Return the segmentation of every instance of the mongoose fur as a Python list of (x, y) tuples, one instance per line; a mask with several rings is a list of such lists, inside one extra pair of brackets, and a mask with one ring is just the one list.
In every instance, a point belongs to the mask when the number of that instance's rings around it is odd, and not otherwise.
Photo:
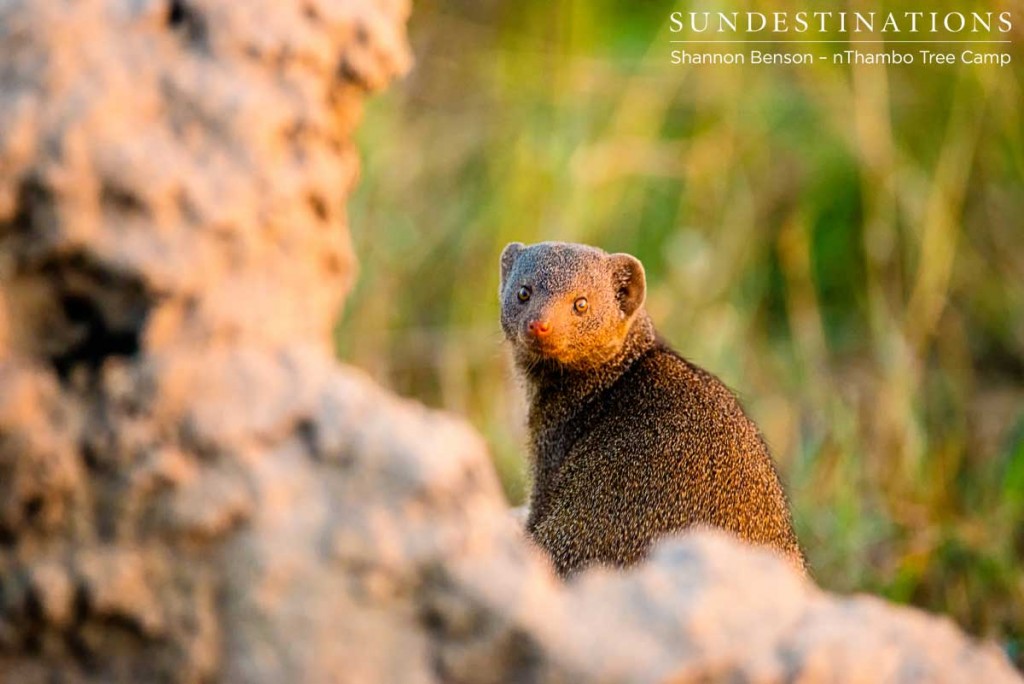
[(659, 339), (644, 306), (646, 287), (643, 265), (629, 254), (611, 254), (587, 245), (547, 242), (529, 246), (511, 242), (501, 254), (500, 302), (502, 327), (528, 391), (533, 483), (525, 530), (550, 556), (558, 572), (565, 577), (593, 564), (628, 566), (644, 558), (655, 539), (695, 524), (722, 528), (749, 542), (773, 549), (804, 571), (805, 561), (793, 531), (787, 501), (765, 442), (730, 390), (712, 374), (687, 361)]

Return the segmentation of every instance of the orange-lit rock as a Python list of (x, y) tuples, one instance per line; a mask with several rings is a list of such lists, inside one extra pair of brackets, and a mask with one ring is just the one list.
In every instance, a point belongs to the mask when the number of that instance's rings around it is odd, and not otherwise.
[(648, 565), (627, 574), (592, 572), (565, 588), (526, 544), (506, 506), (481, 439), (464, 422), (390, 395), (331, 357), (331, 329), (355, 271), (343, 210), (358, 168), (351, 137), (363, 98), (408, 67), (404, 2), (383, 0), (76, 0), (11, 1), (0, 4), (0, 678), (5, 682), (506, 682), (803, 681), (1014, 681), (1015, 675), (996, 649), (972, 642), (948, 622), (865, 598), (842, 599), (820, 592), (774, 558), (707, 532), (667, 543)]

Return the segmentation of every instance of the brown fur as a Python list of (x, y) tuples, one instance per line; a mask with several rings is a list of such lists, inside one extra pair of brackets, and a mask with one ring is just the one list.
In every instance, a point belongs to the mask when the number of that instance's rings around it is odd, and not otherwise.
[[(526, 529), (531, 538), (549, 553), (559, 573), (566, 576), (594, 563), (626, 566), (643, 559), (656, 538), (697, 524), (722, 528), (751, 543), (773, 548), (803, 570), (805, 562), (792, 528), (787, 502), (765, 442), (734, 396), (716, 377), (682, 358), (658, 338), (644, 307), (645, 279), (642, 264), (629, 254), (610, 255), (590, 246), (551, 242), (527, 246), (512, 242), (501, 256), (501, 325), (528, 390), (533, 484)], [(531, 320), (548, 322), (550, 330), (541, 340), (527, 330)], [(582, 314), (573, 307), (582, 296), (590, 305)], [(527, 302), (519, 299), (520, 288), (529, 289)]]

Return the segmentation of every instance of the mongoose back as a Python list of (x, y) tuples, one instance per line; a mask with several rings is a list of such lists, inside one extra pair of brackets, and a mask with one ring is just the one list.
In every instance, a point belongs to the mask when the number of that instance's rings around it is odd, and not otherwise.
[(748, 542), (772, 548), (804, 571), (806, 564), (793, 531), (787, 501), (765, 442), (730, 390), (712, 374), (687, 361), (659, 339), (644, 306), (646, 287), (644, 268), (635, 257), (577, 244), (546, 242), (533, 245), (510, 243), (501, 254), (500, 302), (502, 327), (528, 391), (533, 480), (526, 529), (531, 538), (548, 552), (559, 574), (566, 577), (592, 564), (628, 566), (644, 558), (656, 538), (697, 524), (722, 528)]

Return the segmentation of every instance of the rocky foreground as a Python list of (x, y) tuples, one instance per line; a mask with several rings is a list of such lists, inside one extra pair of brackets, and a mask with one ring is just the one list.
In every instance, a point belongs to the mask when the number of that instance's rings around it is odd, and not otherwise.
[(351, 137), (363, 99), (408, 67), (404, 2), (388, 0), (37, 0), (0, 0), (0, 682), (361, 682), (1020, 681), (998, 649), (969, 640), (951, 622), (865, 597), (843, 598), (823, 593), (772, 556), (705, 532), (665, 543), (647, 565), (627, 574), (595, 571), (564, 587), (525, 543), (509, 515), (482, 441), (464, 422), (390, 395), (360, 373), (332, 361), (331, 329), (356, 269), (345, 223), (345, 200), (358, 171)]

